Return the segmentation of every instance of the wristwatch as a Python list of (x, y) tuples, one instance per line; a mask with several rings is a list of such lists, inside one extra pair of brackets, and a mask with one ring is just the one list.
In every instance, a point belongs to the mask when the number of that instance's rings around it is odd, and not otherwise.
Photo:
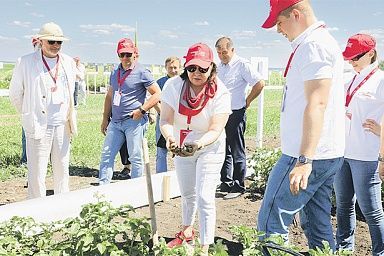
[(145, 115), (146, 113), (146, 111), (141, 107), (139, 107), (139, 109), (142, 115)]
[(310, 159), (303, 155), (300, 155), (298, 159), (298, 162), (301, 164), (310, 164), (314, 161), (311, 159)]
[(382, 157), (379, 153), (378, 160), (380, 162), (384, 162), (384, 157)]

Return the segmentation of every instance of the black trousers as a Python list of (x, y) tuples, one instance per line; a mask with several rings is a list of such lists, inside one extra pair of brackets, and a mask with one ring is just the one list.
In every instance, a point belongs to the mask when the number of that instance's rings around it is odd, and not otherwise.
[(120, 150), (120, 155), (122, 164), (125, 165), (126, 165), (130, 164), (128, 151), (127, 148), (127, 142), (125, 141), (122, 146)]
[(245, 145), (244, 134), (246, 127), (246, 116), (245, 107), (237, 110), (232, 110), (232, 114), (230, 115), (227, 123), (225, 127), (226, 135), (226, 153), (225, 160), (222, 167), (221, 172), (221, 182), (226, 184), (231, 187), (231, 191), (236, 192), (243, 192), (245, 189), (244, 181), (246, 172), (246, 164)]

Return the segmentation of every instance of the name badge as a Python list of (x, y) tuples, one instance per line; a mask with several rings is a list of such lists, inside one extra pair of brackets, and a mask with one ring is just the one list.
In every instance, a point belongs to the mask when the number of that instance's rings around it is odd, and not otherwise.
[(119, 91), (115, 91), (113, 101), (113, 105), (115, 106), (119, 106), (121, 101), (121, 93)]
[(184, 141), (186, 137), (192, 130), (188, 130), (182, 129), (180, 131), (180, 144), (178, 145), (182, 146)]
[(64, 91), (62, 86), (55, 86), (57, 87), (52, 87), (51, 92), (52, 92), (51, 94), (52, 104), (63, 104), (64, 102)]

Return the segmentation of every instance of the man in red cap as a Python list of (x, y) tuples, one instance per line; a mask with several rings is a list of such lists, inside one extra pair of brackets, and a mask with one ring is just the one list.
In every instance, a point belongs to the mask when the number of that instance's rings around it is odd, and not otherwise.
[(338, 44), (325, 27), (325, 23), (317, 21), (308, 0), (270, 0), (271, 9), (268, 17), (261, 27), (270, 28), (276, 25), (277, 31), (287, 38), (291, 42), (292, 52), (285, 69), (286, 84), (284, 90), (281, 112), (281, 141), (282, 155), (272, 170), (270, 174), (262, 205), (258, 217), (258, 229), (268, 236), (278, 234), (288, 239), (288, 227), (292, 222), (295, 214), (301, 212), (301, 223), (308, 240), (309, 248), (323, 247), (322, 241), (328, 242), (331, 249), (335, 250), (331, 221), (331, 197), (333, 181), (336, 171), (340, 169), (342, 164), (345, 144), (344, 124), (343, 59)]
[[(135, 61), (135, 47), (133, 41), (127, 38), (123, 38), (118, 42), (117, 53), (121, 63), (111, 74), (110, 79), (110, 85), (107, 92), (104, 104), (103, 120), (101, 126), (101, 132), (106, 136), (102, 150), (100, 165), (99, 180), (99, 184), (107, 184), (111, 181), (113, 174), (115, 156), (123, 144), (126, 139), (127, 142), (127, 148), (131, 165), (131, 177), (134, 178), (142, 176), (143, 170), (142, 147), (142, 143), (145, 125), (147, 122), (147, 117), (146, 112), (156, 104), (157, 104), (160, 98), (160, 89), (149, 70), (142, 65)], [(146, 94), (147, 90), (151, 95), (146, 101)]]

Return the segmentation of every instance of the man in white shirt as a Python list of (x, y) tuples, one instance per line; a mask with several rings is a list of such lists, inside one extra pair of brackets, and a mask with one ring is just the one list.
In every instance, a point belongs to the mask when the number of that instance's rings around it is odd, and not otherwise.
[[(221, 192), (228, 192), (223, 199), (231, 199), (240, 196), (245, 190), (245, 186), (244, 181), (246, 173), (246, 162), (244, 134), (246, 126), (246, 110), (254, 99), (260, 94), (264, 86), (264, 82), (261, 78), (261, 76), (251, 65), (249, 61), (236, 55), (232, 40), (228, 37), (223, 37), (218, 39), (215, 45), (218, 56), (221, 62), (218, 66), (218, 77), (230, 91), (231, 95), (231, 103), (232, 113), (229, 118), (225, 128), (226, 134), (226, 157), (221, 172), (221, 184), (219, 188)], [(246, 94), (248, 86), (252, 86), (250, 93)]]
[(75, 81), (75, 63), (72, 58), (60, 52), (63, 41), (67, 40), (58, 24), (51, 22), (43, 25), (36, 37), (41, 44), (41, 48), (18, 59), (15, 67), (10, 85), (10, 100), (22, 117), (22, 125), (25, 129), (28, 173), (28, 197), (33, 198), (46, 196), (45, 178), (49, 159), (51, 159), (54, 181), (54, 190), (55, 194), (69, 191), (69, 170), (70, 140), (71, 136), (77, 133), (76, 114), (74, 109), (73, 96)]
[(262, 27), (269, 28), (277, 25), (277, 31), (287, 38), (291, 43), (293, 52), (286, 66), (285, 74), (286, 80), (281, 112), (281, 137), (282, 155), (270, 173), (262, 205), (258, 217), (258, 229), (268, 236), (278, 234), (288, 239), (288, 226), (292, 223), (295, 213), (300, 212), (302, 227), (308, 239), (309, 248), (323, 247), (322, 241), (327, 241), (331, 249), (335, 250), (331, 221), (331, 197), (333, 181), (336, 171), (340, 169), (342, 165), (345, 144), (344, 125), (343, 59), (337, 41), (330, 35), (323, 22), (318, 22), (308, 0), (270, 0), (271, 7), (269, 16)]

